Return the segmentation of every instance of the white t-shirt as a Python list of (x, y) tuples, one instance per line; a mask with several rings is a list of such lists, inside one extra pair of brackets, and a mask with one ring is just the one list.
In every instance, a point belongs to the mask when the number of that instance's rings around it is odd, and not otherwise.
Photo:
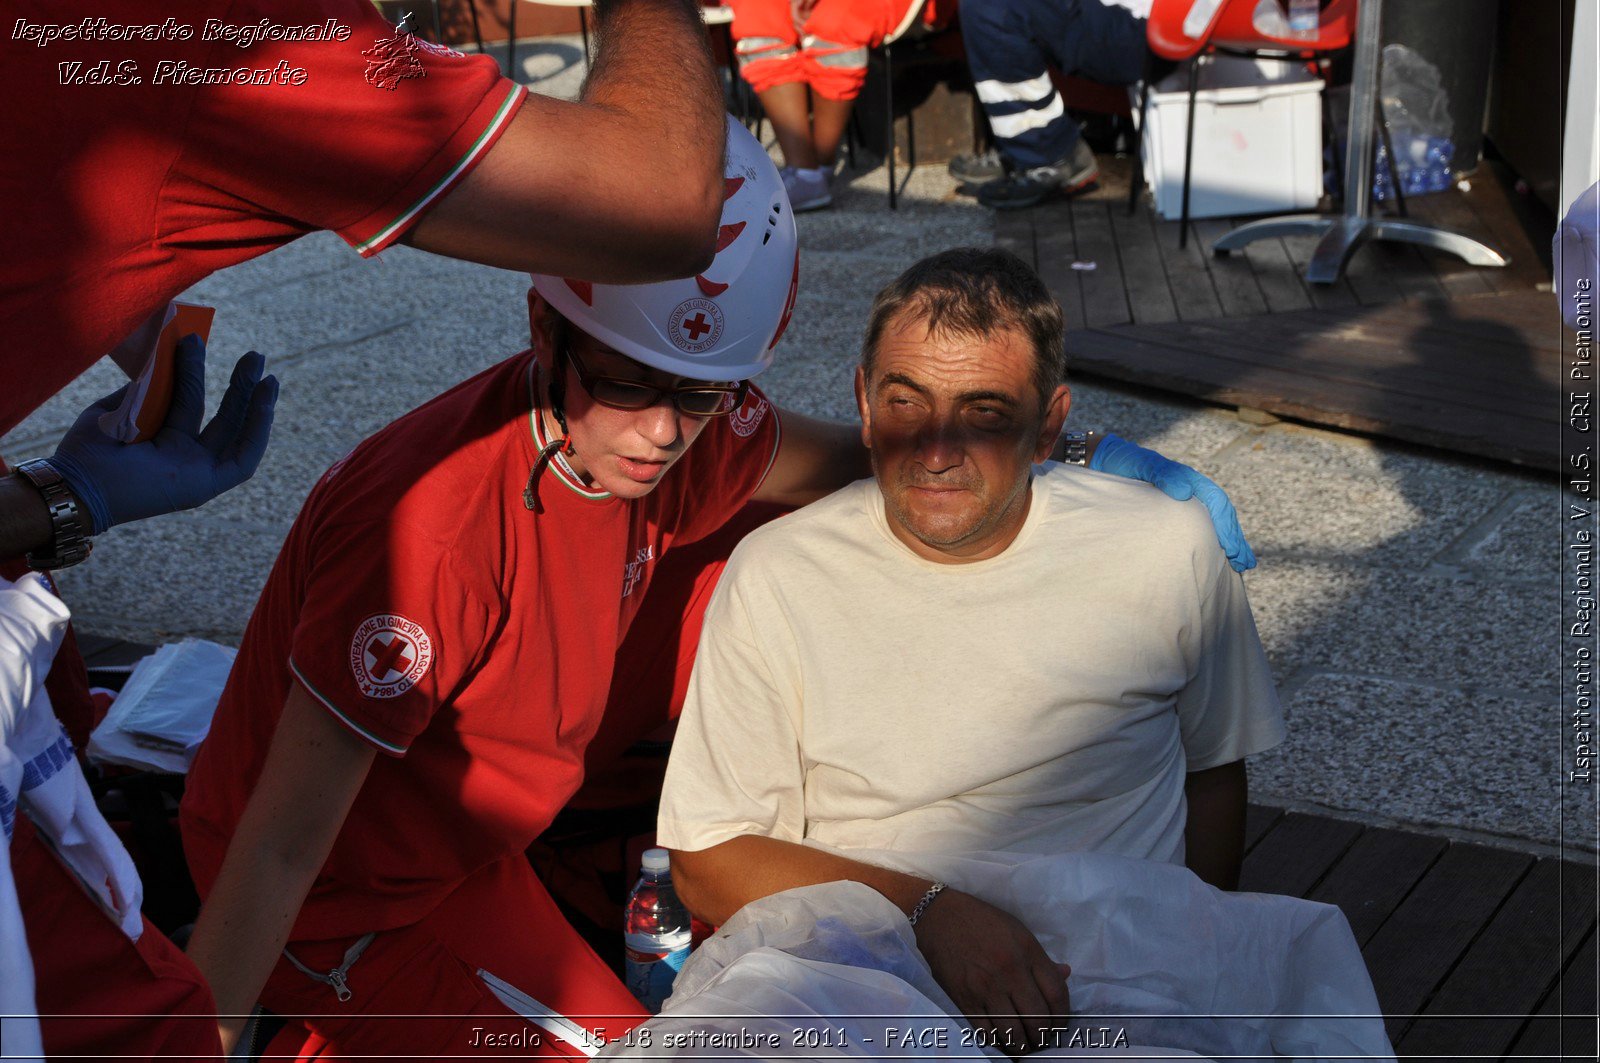
[(921, 559), (892, 535), (875, 480), (864, 480), (749, 535), (734, 552), (707, 612), (693, 678), (666, 777), (657, 832), (661, 845), (693, 852), (746, 833), (854, 850), (1055, 852), (1085, 849), (1181, 863), (1185, 773), (1236, 761), (1282, 741), (1282, 713), (1239, 577), (1228, 567), (1203, 506), (1172, 501), (1148, 485), (1071, 466), (1047, 465), (1033, 479), (1030, 509), (1016, 540), (997, 557), (958, 566)]

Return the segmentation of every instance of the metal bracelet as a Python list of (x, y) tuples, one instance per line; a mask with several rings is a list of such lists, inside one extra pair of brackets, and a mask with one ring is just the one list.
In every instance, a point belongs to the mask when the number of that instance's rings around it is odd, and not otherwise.
[(36, 459), (17, 466), (13, 471), (40, 492), (46, 505), (51, 523), (52, 537), (48, 551), (36, 550), (25, 554), (26, 563), (33, 569), (44, 571), (66, 568), (81, 562), (88, 556), (92, 548), (89, 523), (65, 479), (48, 459)]
[(1061, 462), (1083, 466), (1088, 466), (1090, 445), (1101, 434), (1092, 430), (1087, 431), (1071, 431), (1064, 433), (1061, 438)]
[(915, 927), (919, 919), (938, 894), (947, 888), (945, 883), (936, 881), (923, 895), (913, 909), (908, 918), (910, 926)]

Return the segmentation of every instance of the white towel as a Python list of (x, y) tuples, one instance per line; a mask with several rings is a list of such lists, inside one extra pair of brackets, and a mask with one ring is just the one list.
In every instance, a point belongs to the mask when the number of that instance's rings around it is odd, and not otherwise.
[(25, 762), (11, 751), (10, 742), (42, 685), (66, 627), (68, 612), (37, 575), (29, 575), (14, 583), (0, 578), (0, 820), (5, 838), (0, 843), (0, 1015), (0, 1040), (7, 1054), (26, 1059), (42, 1059), (44, 1055), (35, 1006), (33, 969), (12, 874), (9, 849)]
[(0, 579), (0, 717), (11, 779), (0, 776), (0, 782), (15, 782), (16, 790), (7, 784), (7, 795), (18, 799), (37, 827), (133, 941), (142, 933), (142, 886), (129, 854), (97, 808), (64, 728), (56, 718), (43, 684), (66, 627), (69, 613), (38, 576), (30, 575), (13, 584)]

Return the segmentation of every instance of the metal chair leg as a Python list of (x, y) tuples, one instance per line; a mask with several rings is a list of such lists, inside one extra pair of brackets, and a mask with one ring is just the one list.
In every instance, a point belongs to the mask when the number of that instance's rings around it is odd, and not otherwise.
[(468, 7), (470, 15), (474, 39), (479, 54), (483, 54), (485, 50), (477, 9), (475, 3), (469, 3)]
[(1376, 103), (1377, 111), (1377, 127), (1389, 162), (1391, 174), (1391, 183), (1394, 190), (1397, 214), (1401, 219), (1409, 216), (1399, 172), (1399, 165), (1385, 117), (1382, 110), (1381, 92)]
[(1200, 61), (1202, 56), (1198, 55), (1192, 60), (1189, 74), (1188, 105), (1184, 162), (1179, 249), (1185, 248), (1189, 223), (1192, 157)]
[(507, 43), (508, 51), (506, 74), (508, 78), (515, 80), (516, 24), (517, 18), (518, 0), (510, 0), (508, 22), (508, 39)]
[(884, 47), (886, 97), (886, 155), (889, 191), (889, 203), (892, 211), (897, 209), (897, 192), (895, 171), (893, 90), (892, 71), (892, 44), (887, 42)]
[(1153, 74), (1153, 63), (1151, 54), (1147, 52), (1144, 63), (1144, 69), (1141, 81), (1138, 128), (1135, 134), (1135, 145), (1133, 166), (1128, 199), (1128, 215), (1133, 215), (1136, 211), (1139, 197), (1144, 181), (1144, 162), (1142, 149), (1148, 118), (1148, 108), (1150, 89), (1150, 81)]

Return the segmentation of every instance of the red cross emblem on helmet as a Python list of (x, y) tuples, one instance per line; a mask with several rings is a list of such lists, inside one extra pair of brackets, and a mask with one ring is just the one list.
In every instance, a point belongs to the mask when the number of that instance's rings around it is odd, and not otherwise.
[(723, 311), (714, 301), (704, 298), (691, 298), (679, 303), (670, 316), (668, 324), (668, 335), (675, 346), (687, 353), (699, 353), (713, 347), (721, 337), (724, 325)]

